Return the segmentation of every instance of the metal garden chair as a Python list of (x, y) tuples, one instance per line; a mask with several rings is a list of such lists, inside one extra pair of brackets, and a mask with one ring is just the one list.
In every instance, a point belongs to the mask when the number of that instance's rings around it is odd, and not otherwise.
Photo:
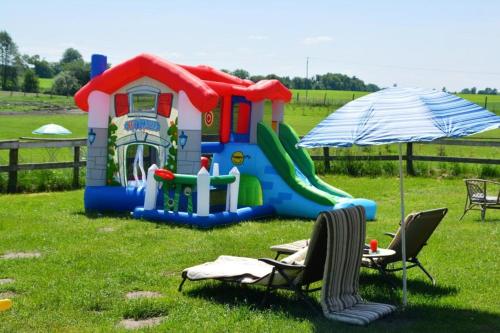
[[(462, 220), (466, 213), (471, 210), (481, 210), (481, 218), (484, 223), (487, 208), (488, 209), (500, 209), (500, 182), (490, 180), (476, 179), (465, 179), (465, 182), (467, 190), (467, 196), (463, 214), (460, 220)], [(497, 190), (496, 195), (488, 195), (488, 189), (492, 187)], [(494, 191), (490, 190), (490, 194)]]

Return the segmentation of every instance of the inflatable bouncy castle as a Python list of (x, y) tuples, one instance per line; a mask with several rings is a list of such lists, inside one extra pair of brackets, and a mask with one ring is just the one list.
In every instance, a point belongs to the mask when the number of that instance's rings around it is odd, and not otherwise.
[(106, 56), (92, 55), (91, 80), (75, 94), (75, 101), (79, 108), (88, 112), (88, 148), (86, 185), (84, 199), (86, 211), (129, 211), (138, 218), (207, 227), (275, 215), (308, 218), (315, 218), (320, 211), (356, 205), (365, 206), (369, 220), (375, 217), (376, 205), (372, 200), (354, 198), (349, 194), (322, 181), (316, 174), (313, 161), (305, 150), (295, 147), (298, 137), (292, 128), (285, 123), (284, 111), (293, 94), (277, 80), (263, 80), (256, 83), (236, 77), (207, 66), (191, 66), (175, 64), (148, 54), (141, 55), (107, 69)]

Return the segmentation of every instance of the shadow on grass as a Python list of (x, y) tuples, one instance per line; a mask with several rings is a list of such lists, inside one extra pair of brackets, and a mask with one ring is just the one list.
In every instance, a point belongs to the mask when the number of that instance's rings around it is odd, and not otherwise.
[[(397, 302), (396, 294), (402, 286), (402, 279), (398, 276), (394, 274), (388, 274), (384, 277), (382, 274), (361, 272), (360, 277), (360, 285), (367, 288), (373, 289), (373, 287), (384, 289), (384, 293), (390, 294), (392, 302)], [(458, 293), (458, 288), (451, 286), (443, 286), (438, 283), (434, 286), (429, 280), (419, 279), (407, 279), (407, 288), (411, 293), (424, 295), (428, 297), (435, 297), (455, 295)]]
[(79, 216), (83, 216), (90, 219), (97, 219), (107, 217), (112, 218), (131, 219), (130, 213), (128, 212), (90, 212), (80, 211), (76, 211), (71, 214), (74, 215)]
[[(310, 296), (318, 311), (315, 311), (303, 301), (295, 297), (293, 293), (286, 291), (273, 292), (267, 301), (267, 306), (261, 305), (265, 290), (256, 286), (241, 286), (216, 282), (212, 283), (201, 282), (201, 283), (188, 282), (185, 286), (183, 294), (189, 297), (201, 298), (211, 302), (215, 302), (235, 309), (239, 307), (247, 307), (261, 315), (273, 314), (269, 317), (270, 321), (277, 316), (288, 317), (300, 322), (306, 320), (312, 324), (315, 332), (364, 332), (368, 331), (373, 332), (434, 332), (447, 330), (453, 332), (500, 332), (500, 315), (471, 309), (462, 309), (449, 306), (443, 306), (428, 304), (417, 304), (408, 306), (404, 311), (400, 309), (393, 314), (374, 322), (367, 327), (361, 327), (328, 320), (322, 316), (319, 300), (320, 292), (316, 292)], [(438, 288), (417, 283), (413, 287), (427, 294), (447, 294), (457, 292), (451, 288)], [(396, 304), (387, 293), (387, 289), (383, 287), (372, 291), (369, 299), (389, 303)], [(438, 290), (431, 293), (430, 289)]]
[[(257, 223), (261, 224), (266, 223), (279, 223), (285, 221), (289, 222), (294, 220), (281, 219), (275, 216), (268, 216), (270, 217), (265, 217), (254, 220), (248, 220), (237, 222), (232, 222), (219, 225), (215, 225), (210, 227), (199, 227), (195, 225), (181, 223), (177, 222), (163, 221), (156, 221), (144, 219), (136, 219), (143, 222), (155, 224), (159, 227), (166, 227), (175, 229), (179, 228), (186, 229), (190, 229), (202, 232), (212, 232), (213, 230), (217, 230), (229, 228), (233, 228), (241, 225), (245, 223)], [(90, 218), (109, 217), (126, 217), (131, 219), (133, 218), (130, 214), (126, 216), (124, 215), (113, 215), (110, 213), (100, 214), (95, 217), (89, 217), (89, 215), (84, 213), (80, 215), (85, 215)], [(314, 220), (308, 219), (296, 219), (296, 221), (306, 223), (312, 222)]]

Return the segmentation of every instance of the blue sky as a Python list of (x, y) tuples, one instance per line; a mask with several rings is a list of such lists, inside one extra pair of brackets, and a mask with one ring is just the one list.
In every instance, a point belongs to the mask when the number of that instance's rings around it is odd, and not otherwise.
[(474, 86), (500, 88), (500, 1), (423, 0), (417, 1), (275, 1), (269, 0), (235, 1), (138, 1), (124, 0), (118, 1), (0, 0), (0, 30), (7, 30), (18, 45), (21, 52), (40, 55), (51, 61), (60, 59), (62, 52), (69, 47), (77, 48), (87, 60), (93, 52), (107, 55), (110, 62), (115, 64), (142, 52), (153, 53), (175, 62), (190, 64), (204, 64), (226, 69), (245, 68), (253, 74), (305, 75), (306, 57), (310, 57), (309, 74), (340, 72), (383, 86), (389, 86), (396, 82), (400, 86), (416, 86), (439, 89), (444, 86), (451, 90)]

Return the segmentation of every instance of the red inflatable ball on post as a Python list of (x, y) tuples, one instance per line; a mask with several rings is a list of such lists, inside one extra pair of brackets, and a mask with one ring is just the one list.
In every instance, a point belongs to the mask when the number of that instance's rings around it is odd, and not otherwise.
[(209, 169), (210, 159), (208, 157), (202, 156), (200, 160), (200, 168), (204, 167), (208, 172)]

